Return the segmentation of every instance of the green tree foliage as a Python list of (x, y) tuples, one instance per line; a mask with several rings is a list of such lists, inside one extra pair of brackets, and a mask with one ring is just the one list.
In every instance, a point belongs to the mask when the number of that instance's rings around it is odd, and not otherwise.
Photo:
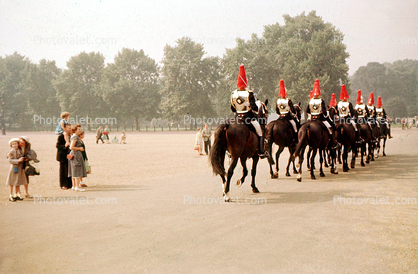
[(247, 41), (238, 38), (236, 47), (232, 49), (226, 49), (226, 53), (221, 61), (223, 84), (218, 97), (224, 111), (220, 111), (220, 114), (230, 113), (230, 97), (231, 93), (236, 87), (239, 69), (240, 64), (245, 65), (247, 79), (249, 87), (257, 96), (257, 98), (263, 101), (266, 99), (274, 97), (275, 91), (275, 84), (278, 73), (278, 69), (274, 65), (274, 60), (271, 53), (272, 47), (269, 45), (267, 40), (263, 37), (259, 38), (256, 34), (252, 34), (252, 38)]
[(278, 84), (280, 79), (284, 79), (288, 93), (294, 102), (300, 101), (307, 103), (315, 79), (319, 79), (321, 87), (322, 96), (326, 101), (330, 98), (332, 93), (339, 93), (342, 84), (345, 84), (349, 89), (348, 72), (348, 66), (345, 61), (349, 56), (346, 50), (346, 46), (342, 43), (344, 35), (330, 23), (325, 23), (321, 17), (316, 15), (315, 10), (306, 15), (303, 13), (294, 17), (287, 15), (283, 15), (285, 23), (282, 27), (278, 23), (271, 25), (265, 26), (264, 33), (264, 37), (270, 46), (271, 57), (275, 60), (273, 65), (279, 70), (274, 85), (278, 92)]
[(30, 117), (26, 114), (28, 99), (21, 88), (22, 81), (25, 77), (24, 73), (26, 66), (30, 63), (29, 59), (15, 52), (11, 55), (6, 55), (4, 58), (0, 57), (0, 98), (4, 103), (4, 111), (5, 119), (4, 123), (9, 125), (9, 128), (12, 124), (19, 125), (25, 125), (30, 123)]
[[(21, 90), (27, 100), (27, 106), (24, 112), (31, 117), (32, 123), (41, 122), (40, 117), (46, 118), (59, 117), (60, 111), (59, 103), (56, 96), (56, 91), (52, 83), (56, 79), (62, 71), (56, 66), (55, 61), (47, 61), (43, 58), (38, 64), (28, 63), (23, 71), (22, 80), (20, 87)], [(55, 125), (50, 125), (53, 130)]]
[(136, 50), (123, 48), (116, 56), (113, 64), (109, 64), (105, 70), (105, 75), (101, 90), (104, 98), (107, 103), (112, 114), (123, 120), (134, 118), (136, 127), (138, 131), (138, 120), (140, 117), (150, 120), (158, 115), (158, 105), (160, 100), (159, 89), (159, 80), (158, 67), (155, 61), (146, 55), (143, 50), (138, 51)]
[(176, 41), (177, 45), (173, 47), (168, 45), (164, 48), (164, 52), (162, 74), (162, 84), (161, 97), (162, 95), (161, 108), (162, 114), (166, 117), (176, 119), (181, 119), (183, 115), (189, 114), (193, 117), (211, 117), (214, 113), (214, 108), (211, 99), (215, 98), (216, 91), (220, 83), (219, 78), (219, 59), (214, 57), (203, 58), (205, 53), (202, 45), (194, 42), (190, 38), (184, 37)]
[(381, 96), (384, 107), (389, 116), (393, 117), (418, 116), (418, 60), (404, 60), (402, 61), (397, 61), (391, 64), (389, 63), (382, 64), (373, 62), (359, 68), (354, 74), (351, 79), (352, 87), (356, 90), (361, 89), (363, 97), (366, 101), (372, 91), (376, 97)]
[[(108, 117), (109, 113), (106, 109), (104, 101), (101, 95), (99, 86), (104, 70), (104, 57), (102, 54), (93, 52), (89, 53), (82, 52), (76, 56), (71, 57), (67, 64), (67, 68), (53, 83), (57, 91), (57, 95), (62, 111), (67, 111), (78, 116), (94, 118), (101, 117)], [(87, 125), (90, 129), (90, 124)]]

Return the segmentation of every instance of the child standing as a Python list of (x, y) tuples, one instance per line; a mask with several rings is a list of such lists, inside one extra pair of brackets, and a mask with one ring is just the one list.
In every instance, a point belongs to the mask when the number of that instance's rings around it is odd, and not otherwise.
[(65, 133), (64, 129), (66, 124), (68, 124), (68, 122), (70, 115), (68, 112), (65, 112), (61, 113), (61, 119), (58, 124), (56, 128), (55, 134), (58, 135), (64, 134), (65, 140), (67, 145), (67, 142), (69, 147), (70, 143), (70, 136)]
[(121, 144), (127, 144), (126, 139), (126, 133), (124, 129), (122, 132), (120, 143)]
[[(9, 141), (9, 145), (11, 148), (8, 155), (8, 160), (11, 165), (8, 176), (6, 184), (10, 186), (10, 193), (9, 200), (13, 202), (17, 200), (22, 200), (20, 192), (20, 185), (27, 185), (26, 175), (23, 169), (23, 163), (25, 160), (21, 151), (19, 148), (19, 138), (13, 138)], [(13, 187), (15, 187), (15, 197), (13, 194)]]

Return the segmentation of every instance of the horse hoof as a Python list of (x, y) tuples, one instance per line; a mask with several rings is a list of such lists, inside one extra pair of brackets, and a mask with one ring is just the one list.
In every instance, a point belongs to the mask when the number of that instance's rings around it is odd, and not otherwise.
[(348, 169), (344, 168), (343, 167), (343, 172), (348, 172)]
[(384, 154), (383, 152), (383, 156), (386, 156), (385, 152)]
[(307, 170), (310, 171), (312, 169), (309, 167), (307, 167)]
[(293, 173), (294, 174), (298, 174), (298, 171), (294, 170)]
[(260, 193), (258, 189), (258, 187), (257, 189), (256, 187), (252, 189), (252, 192), (255, 193)]
[(325, 174), (324, 173), (320, 173), (320, 177), (325, 177)]
[(311, 177), (312, 180), (316, 180), (316, 177), (315, 176), (311, 176)]
[(300, 182), (302, 181), (302, 177), (299, 173), (297, 176), (297, 181)]
[(241, 179), (239, 179), (236, 184), (239, 188), (240, 187), (242, 186), (242, 182)]
[(324, 167), (327, 168), (330, 166), (327, 164), (325, 164)]
[(362, 165), (360, 166), (365, 167), (365, 164), (363, 163), (360, 164)]
[(224, 201), (226, 202), (230, 202), (230, 197), (226, 195), (224, 197)]
[(291, 176), (289, 172), (286, 172), (285, 176), (290, 177)]

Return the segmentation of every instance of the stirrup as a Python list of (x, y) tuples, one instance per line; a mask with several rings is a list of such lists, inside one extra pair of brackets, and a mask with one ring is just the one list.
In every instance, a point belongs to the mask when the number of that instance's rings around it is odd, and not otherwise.
[(269, 154), (266, 150), (263, 154), (259, 154), (259, 157), (262, 159), (269, 157)]

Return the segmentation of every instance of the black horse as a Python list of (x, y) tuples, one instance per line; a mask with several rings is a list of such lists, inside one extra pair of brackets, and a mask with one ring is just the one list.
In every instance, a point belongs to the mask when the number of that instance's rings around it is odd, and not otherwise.
[[(352, 150), (351, 168), (355, 168), (355, 162), (357, 151), (356, 136), (355, 129), (352, 124), (348, 121), (343, 119), (338, 119), (339, 115), (338, 110), (334, 107), (329, 107), (328, 111), (330, 116), (334, 119), (336, 128), (336, 139), (341, 145), (343, 149), (342, 157), (343, 171), (347, 173), (349, 169), (348, 162), (348, 153)], [(341, 154), (340, 149), (339, 151), (339, 157)]]
[[(297, 174), (294, 161), (291, 161), (290, 159), (296, 148), (296, 144), (293, 144), (294, 129), (290, 122), (286, 119), (278, 118), (278, 119), (269, 123), (266, 128), (266, 150), (269, 154), (270, 169), (271, 179), (278, 178), (279, 164), (279, 159), (280, 155), (287, 146), (290, 153), (288, 163), (286, 169), (286, 176), (290, 176), (289, 169), (291, 163), (293, 163), (293, 169), (295, 174)], [(272, 165), (274, 165), (274, 161), (272, 158), (272, 145), (274, 143), (278, 146), (278, 150), (276, 153), (276, 172), (273, 173)], [(301, 116), (301, 112), (300, 101), (299, 104), (293, 106), (300, 122)]]
[[(298, 135), (299, 142), (294, 153), (291, 158), (293, 161), (295, 157), (299, 157), (299, 163), (298, 165), (299, 169), (297, 179), (300, 182), (302, 179), (302, 169), (303, 157), (304, 151), (307, 145), (312, 149), (312, 154), (310, 159), (311, 163), (311, 167), (310, 171), (311, 179), (316, 179), (313, 168), (315, 159), (318, 149), (321, 151), (326, 149), (330, 140), (330, 134), (327, 129), (320, 121), (316, 120), (312, 120), (303, 124), (300, 129)], [(337, 166), (334, 166), (335, 154), (335, 150), (330, 150), (331, 158), (331, 173), (337, 174)], [(322, 153), (320, 153), (320, 176), (325, 177), (323, 170), (323, 161), (324, 161)]]
[(377, 147), (376, 158), (380, 157), (379, 156), (381, 145), (380, 146), (380, 141), (383, 140), (383, 151), (382, 149), (383, 156), (386, 156), (385, 151), (385, 147), (387, 138), (390, 132), (389, 133), (389, 129), (385, 121), (378, 120), (378, 121), (380, 125), (380, 135), (377, 143)]
[[(243, 168), (243, 173), (241, 178), (237, 181), (237, 185), (240, 186), (244, 183), (244, 180), (248, 173), (246, 162), (248, 158), (252, 158), (253, 161), (251, 173), (252, 179), (251, 185), (253, 193), (260, 193), (255, 184), (256, 169), (259, 159), (258, 150), (259, 144), (258, 137), (254, 132), (250, 131), (247, 125), (238, 117), (235, 117), (218, 126), (214, 135), (215, 136), (214, 143), (210, 151), (209, 160), (215, 175), (220, 175), (223, 183), (223, 192), (224, 200), (228, 202), (230, 199), (228, 195), (230, 188), (230, 183), (233, 173), (239, 159)], [(257, 117), (261, 126), (264, 127), (267, 123), (267, 118), (268, 112), (267, 108), (268, 100), (260, 104)], [(227, 174), (226, 173), (224, 165), (226, 151), (228, 151), (231, 156), (231, 162)]]
[[(362, 138), (365, 141), (360, 145), (361, 151), (361, 166), (364, 167), (365, 165), (364, 160), (364, 156), (366, 156), (366, 163), (369, 164), (370, 160), (373, 159), (374, 147), (375, 143), (373, 139), (373, 134), (372, 129), (374, 129), (376, 134), (377, 128), (377, 127), (371, 129), (369, 125), (364, 118), (359, 118), (360, 126), (360, 134)], [(366, 149), (366, 144), (368, 147), (367, 151)], [(366, 151), (368, 152), (366, 155)]]

